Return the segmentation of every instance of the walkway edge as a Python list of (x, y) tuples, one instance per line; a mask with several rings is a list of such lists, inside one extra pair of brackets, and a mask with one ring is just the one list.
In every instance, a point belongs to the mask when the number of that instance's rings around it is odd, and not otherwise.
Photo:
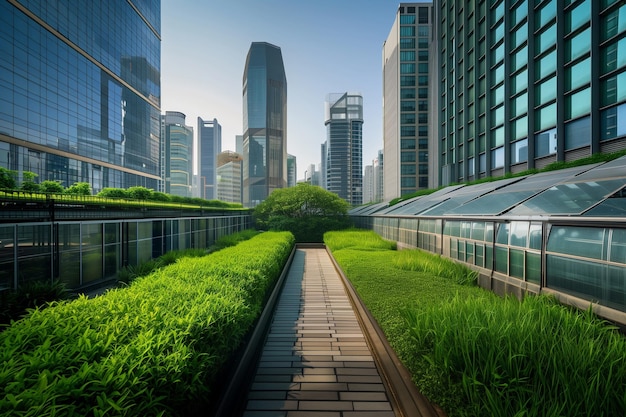
[(297, 249), (297, 245), (294, 245), (287, 261), (268, 299), (247, 343), (246, 347), (232, 376), (228, 382), (228, 386), (221, 397), (215, 416), (220, 417), (229, 417), (234, 415), (238, 415), (242, 405), (245, 405), (244, 396), (248, 391), (240, 388), (248, 385), (248, 379), (251, 373), (260, 353), (260, 347), (264, 340), (270, 323), (280, 294)]
[(408, 371), (401, 362), (389, 344), (381, 328), (358, 296), (354, 288), (335, 259), (330, 250), (326, 247), (327, 252), (346, 289), (350, 300), (357, 314), (358, 319), (363, 327), (365, 336), (370, 344), (375, 360), (379, 367), (391, 398), (392, 404), (401, 417), (445, 417), (445, 413), (437, 407), (433, 406), (425, 396), (415, 386)]

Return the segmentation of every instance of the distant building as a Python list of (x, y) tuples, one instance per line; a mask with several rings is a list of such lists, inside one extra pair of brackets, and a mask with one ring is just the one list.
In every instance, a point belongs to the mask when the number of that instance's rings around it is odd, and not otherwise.
[[(159, 190), (160, 172), (160, 51), (161, 47), (160, 22), (160, 1), (144, 2), (137, 8), (130, 2), (86, 2), (78, 0), (67, 0), (62, 2), (32, 2), (0, 1), (0, 46), (1, 52), (0, 75), (0, 166), (17, 172), (20, 179), (26, 170), (37, 174), (37, 181), (58, 180), (65, 186), (87, 181), (95, 194), (106, 187), (124, 188), (138, 186)], [(121, 34), (133, 34), (131, 42)]]
[(219, 154), (217, 158), (217, 199), (225, 202), (242, 203), (242, 172), (243, 158), (237, 153), (230, 151), (224, 151)]
[(364, 167), (363, 186), (363, 204), (369, 203), (374, 201), (374, 169), (373, 165), (368, 165)]
[(320, 175), (319, 184), (323, 189), (327, 190), (326, 178), (327, 156), (328, 158), (327, 151), (327, 141), (326, 141), (321, 144), (321, 152)]
[(384, 198), (384, 177), (383, 179), (384, 171), (384, 160), (383, 151), (379, 149), (377, 158), (373, 161), (374, 189), (374, 194), (373, 201), (378, 202), (382, 202)]
[(199, 164), (198, 168), (200, 193), (199, 197), (209, 200), (216, 198), (216, 172), (217, 156), (221, 151), (222, 143), (221, 126), (216, 119), (210, 120), (204, 120), (198, 116), (197, 122), (198, 126), (197, 134), (198, 160)]
[(362, 154), (363, 99), (360, 94), (346, 93), (331, 94), (327, 97), (326, 106), (325, 124), (327, 129), (326, 152), (326, 189), (334, 193), (352, 205), (362, 204), (362, 183), (363, 179)]
[(280, 47), (263, 42), (253, 42), (247, 55), (243, 78), (243, 156), (244, 160), (243, 177), (243, 206), (253, 207), (264, 201), (273, 190), (287, 187), (287, 84)]
[(436, 187), (436, 178), (432, 175), (437, 172), (436, 164), (429, 163), (429, 155), (434, 160), (436, 138), (429, 133), (429, 112), (435, 112), (434, 108), (429, 107), (429, 89), (434, 80), (430, 73), (429, 64), (436, 52), (430, 50), (432, 3), (400, 3), (394, 23), (383, 47), (383, 134), (384, 152), (387, 163), (384, 167), (384, 195), (386, 199), (391, 199), (423, 189)]
[(287, 187), (292, 187), (296, 185), (297, 181), (297, 161), (295, 156), (288, 154), (287, 159)]
[(176, 195), (184, 197), (192, 197), (191, 193), (193, 172), (193, 128), (185, 125), (186, 115), (180, 112), (168, 111), (162, 117), (163, 157), (162, 163), (163, 171), (164, 192), (168, 194)]

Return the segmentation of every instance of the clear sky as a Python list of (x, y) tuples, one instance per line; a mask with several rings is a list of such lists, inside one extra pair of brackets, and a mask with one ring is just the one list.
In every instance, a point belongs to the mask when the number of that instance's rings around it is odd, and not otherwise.
[(382, 147), (382, 47), (394, 21), (399, 2), (385, 0), (162, 0), (161, 110), (185, 112), (187, 124), (197, 129), (197, 116), (209, 121), (216, 118), (222, 127), (222, 150), (235, 150), (235, 135), (242, 135), (242, 79), (246, 56), (252, 42), (269, 42), (281, 48), (287, 81), (287, 152), (297, 157), (298, 179), (304, 178), (304, 172), (310, 164), (318, 165), (321, 159), (320, 146), (326, 139), (324, 120), (324, 104), (328, 93), (357, 92), (363, 94), (364, 106), (363, 147), (363, 165), (369, 165)]

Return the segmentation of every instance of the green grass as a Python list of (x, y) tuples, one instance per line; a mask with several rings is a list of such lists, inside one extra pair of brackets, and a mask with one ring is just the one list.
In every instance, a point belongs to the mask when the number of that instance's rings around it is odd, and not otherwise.
[[(450, 273), (441, 272), (450, 260), (418, 251), (370, 250), (376, 245), (370, 231), (353, 231), (344, 235), (339, 232), (326, 233), (325, 241), (363, 301), (381, 326), (393, 348), (411, 373), (418, 388), (432, 401), (440, 405), (450, 417), (461, 416), (599, 416), (623, 415), (626, 408), (626, 340), (617, 330), (588, 312), (579, 312), (559, 304), (551, 298), (544, 296), (526, 297), (522, 303), (513, 297), (501, 298), (476, 286), (473, 274), (462, 266), (453, 266)], [(360, 241), (368, 242), (362, 250), (359, 246)], [(390, 244), (379, 238), (381, 247)]]

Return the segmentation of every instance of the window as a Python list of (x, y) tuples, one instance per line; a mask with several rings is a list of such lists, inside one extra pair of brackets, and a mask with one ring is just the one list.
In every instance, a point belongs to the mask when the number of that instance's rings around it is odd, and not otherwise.
[(401, 26), (400, 29), (400, 36), (403, 37), (410, 37), (415, 36), (415, 26)]
[(514, 32), (511, 37), (512, 45), (511, 49), (514, 49), (521, 45), (527, 40), (528, 36), (528, 26), (526, 22), (524, 25), (523, 25)]
[(556, 98), (556, 77), (553, 77), (545, 81), (535, 87), (535, 104), (540, 105), (544, 104)]
[(601, 101), (603, 106), (612, 104), (617, 103), (621, 101), (626, 100), (626, 71), (611, 77), (601, 82)]
[(417, 77), (413, 76), (404, 75), (400, 77), (401, 79), (401, 86), (415, 86), (416, 79), (415, 78)]
[(415, 111), (416, 107), (415, 101), (413, 100), (404, 100), (402, 101), (401, 102), (401, 111)]
[(570, 39), (565, 41), (565, 61), (568, 62), (572, 61), (581, 56), (582, 56), (590, 51), (591, 43), (591, 29), (587, 27), (587, 29)]
[(577, 7), (566, 14), (565, 29), (566, 33), (570, 33), (574, 31), (590, 20), (591, 12), (591, 0), (586, 0), (580, 4)]
[(402, 62), (411, 61), (415, 61), (415, 51), (401, 51), (400, 54), (400, 61)]
[(601, 53), (601, 69), (602, 75), (621, 68), (626, 66), (626, 38), (622, 38), (621, 40), (612, 43), (602, 48)]
[(418, 12), (419, 13), (418, 18), (418, 23), (429, 23), (429, 8), (427, 7), (419, 7)]
[(504, 147), (500, 147), (498, 148), (493, 150), (491, 154), (492, 158), (492, 168), (499, 168), (504, 167)]
[(544, 5), (541, 9), (536, 12), (535, 17), (536, 30), (544, 26), (556, 17), (556, 6), (557, 0), (551, 0)]
[(538, 54), (542, 53), (547, 50), (555, 44), (556, 40), (556, 24), (553, 25), (541, 33), (537, 38), (536, 46), (536, 50)]
[(566, 68), (565, 74), (566, 76), (566, 91), (570, 91), (589, 83), (591, 79), (591, 58), (588, 58), (570, 67)]
[(527, 17), (528, 9), (528, 2), (526, 1), (522, 1), (511, 13), (511, 25), (514, 26), (518, 24), (520, 22)]
[(415, 88), (402, 88), (401, 91), (401, 99), (415, 99), (416, 97)]
[(570, 119), (575, 118), (590, 112), (591, 102), (591, 90), (592, 89), (588, 88), (566, 97), (566, 116), (565, 114), (566, 119)]
[(621, 105), (612, 107), (601, 112), (600, 120), (601, 128), (601, 140), (609, 140), (626, 135), (626, 103)]
[(414, 38), (401, 38), (400, 41), (400, 48), (401, 50), (410, 49), (415, 49), (416, 44)]
[(589, 145), (590, 143), (591, 134), (590, 117), (589, 116), (569, 122), (565, 126), (565, 150), (569, 150), (578, 148)]
[(606, 16), (602, 18), (601, 27), (601, 37), (603, 41), (611, 38), (625, 31), (626, 29), (626, 4), (624, 4)]
[[(541, 157), (556, 153), (557, 142), (556, 135), (556, 129), (550, 129), (550, 130), (536, 134), (535, 137), (535, 152), (537, 157)], [(555, 109), (553, 109), (553, 113), (555, 113)]]
[(528, 95), (529, 94), (525, 93), (512, 100), (512, 104), (511, 117), (517, 117), (526, 114), (528, 110)]
[(535, 67), (535, 79), (542, 79), (556, 71), (557, 63), (556, 50), (553, 51), (536, 62)]
[(527, 89), (528, 85), (528, 70), (525, 70), (514, 76), (511, 80), (512, 85), (511, 86), (512, 94), (516, 94), (521, 92)]
[(524, 47), (513, 55), (511, 59), (511, 64), (513, 71), (516, 71), (520, 69), (526, 65), (528, 61), (528, 53), (526, 45), (525, 47)]
[(528, 120), (526, 115), (524, 117), (517, 119), (513, 122), (511, 127), (512, 133), (512, 138), (515, 139), (525, 138), (528, 134)]
[(415, 15), (411, 15), (401, 14), (400, 19), (400, 24), (415, 24), (416, 22), (416, 20)]
[(511, 151), (511, 164), (515, 164), (528, 161), (528, 139), (524, 139), (519, 141), (515, 142), (510, 145)]

